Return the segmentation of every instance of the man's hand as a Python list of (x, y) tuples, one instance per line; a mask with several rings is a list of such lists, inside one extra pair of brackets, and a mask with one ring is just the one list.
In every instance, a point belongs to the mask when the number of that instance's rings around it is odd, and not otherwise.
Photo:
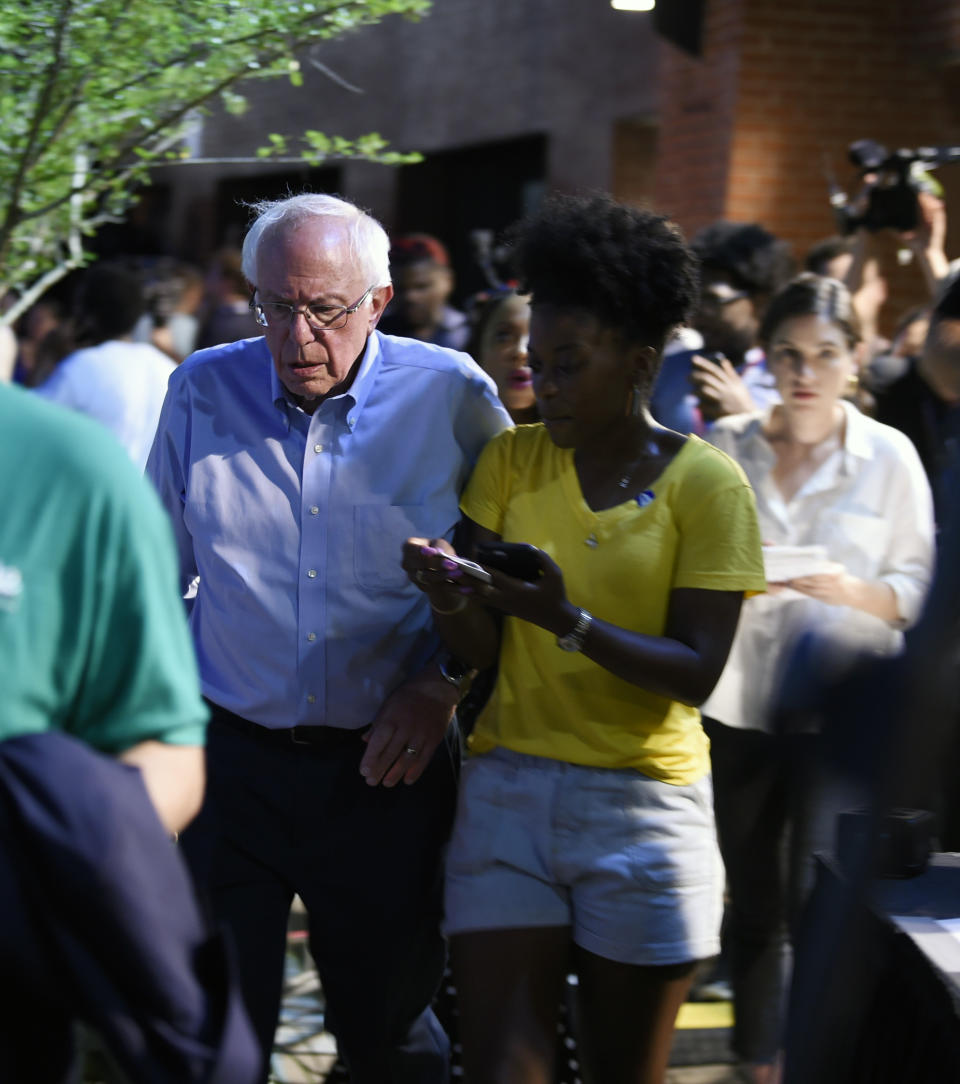
[(360, 771), (370, 786), (381, 784), (390, 788), (401, 781), (407, 784), (415, 783), (426, 768), (451, 723), (460, 692), (443, 678), (435, 664), (430, 664), (425, 670), (408, 680), (387, 698), (377, 717), (364, 736), (368, 746), (360, 763)]
[(717, 362), (696, 354), (692, 359), (693, 370), (690, 378), (701, 401), (701, 412), (706, 419), (713, 420), (727, 415), (754, 411), (756, 407), (742, 378), (727, 358)]
[(119, 760), (140, 769), (146, 790), (163, 825), (171, 835), (184, 829), (199, 811), (202, 804), (205, 784), (205, 756), (203, 747), (172, 745), (153, 740), (146, 740), (126, 749), (117, 756)]

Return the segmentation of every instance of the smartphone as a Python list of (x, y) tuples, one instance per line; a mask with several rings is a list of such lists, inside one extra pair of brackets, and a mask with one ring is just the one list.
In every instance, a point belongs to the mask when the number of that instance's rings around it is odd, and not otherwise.
[(518, 579), (532, 583), (541, 577), (542, 571), (537, 548), (529, 544), (499, 541), (494, 543), (480, 543), (477, 547), (477, 557), (484, 565)]
[(487, 570), (483, 568), (478, 564), (474, 562), (461, 557), (448, 554), (444, 554), (442, 559), (452, 562), (459, 567), (463, 571), (465, 575), (485, 583), (492, 583), (492, 578)]

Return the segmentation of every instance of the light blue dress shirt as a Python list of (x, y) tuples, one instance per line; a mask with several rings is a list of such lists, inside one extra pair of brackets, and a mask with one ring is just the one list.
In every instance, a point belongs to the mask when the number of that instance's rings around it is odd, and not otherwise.
[(466, 354), (373, 332), (350, 390), (322, 402), (312, 416), (288, 401), (263, 337), (203, 350), (189, 357), (172, 376), (147, 469), (173, 521), (204, 694), (220, 706), (264, 726), (323, 725), (357, 729), (371, 723), (388, 694), (427, 662), (437, 646), (426, 599), (401, 570), (401, 544), (407, 536), (450, 537), (459, 517), (458, 496), (486, 440), (511, 423), (491, 380)]

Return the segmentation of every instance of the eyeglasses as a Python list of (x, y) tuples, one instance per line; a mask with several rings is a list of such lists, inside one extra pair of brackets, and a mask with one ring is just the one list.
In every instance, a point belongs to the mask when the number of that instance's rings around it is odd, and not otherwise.
[(296, 315), (303, 315), (310, 328), (316, 331), (336, 330), (345, 326), (349, 316), (357, 311), (365, 302), (376, 287), (372, 284), (355, 303), (347, 307), (337, 308), (319, 302), (300, 307), (281, 302), (266, 302), (252, 304), (259, 325), (265, 327), (277, 327), (292, 323)]
[(748, 291), (737, 289), (725, 282), (716, 282), (705, 286), (701, 292), (700, 305), (701, 309), (720, 309), (734, 302), (752, 296)]

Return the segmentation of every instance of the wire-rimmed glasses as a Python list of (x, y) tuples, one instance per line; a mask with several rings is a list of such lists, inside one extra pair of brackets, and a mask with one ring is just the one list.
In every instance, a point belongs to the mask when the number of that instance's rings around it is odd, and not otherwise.
[(334, 307), (322, 302), (316, 302), (303, 306), (297, 306), (282, 302), (253, 302), (253, 308), (259, 325), (265, 327), (276, 327), (291, 324), (296, 315), (302, 315), (312, 330), (319, 331), (337, 330), (345, 326), (350, 315), (354, 313), (364, 304), (375, 287), (371, 285), (355, 303), (346, 307)]

